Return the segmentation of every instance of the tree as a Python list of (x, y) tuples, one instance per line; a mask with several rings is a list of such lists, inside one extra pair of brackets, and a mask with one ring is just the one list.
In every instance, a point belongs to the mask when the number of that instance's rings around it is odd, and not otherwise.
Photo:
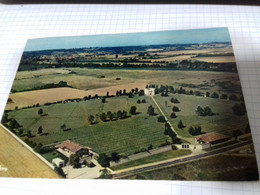
[(21, 136), (22, 135), (24, 131), (23, 128), (19, 128), (18, 131), (18, 135)]
[(154, 112), (154, 108), (151, 104), (148, 108), (148, 111), (147, 112), (150, 116), (156, 114)]
[(219, 95), (215, 92), (213, 92), (211, 96), (213, 98), (219, 98)]
[(105, 103), (106, 101), (107, 100), (103, 97), (101, 101), (103, 102), (101, 103)]
[(170, 116), (172, 118), (177, 118), (176, 114), (173, 112), (172, 112)]
[(150, 144), (147, 149), (148, 151), (153, 149), (153, 145), (151, 144)]
[(8, 121), (8, 114), (6, 113), (5, 112), (2, 118), (2, 123), (7, 123)]
[(80, 159), (78, 155), (76, 154), (71, 154), (69, 158), (69, 164), (73, 166), (75, 168), (81, 167), (80, 166), (79, 159), (80, 161)]
[(38, 114), (41, 115), (43, 114), (43, 109), (41, 107), (38, 111)]
[(10, 129), (16, 129), (20, 127), (20, 126), (16, 119), (11, 119), (10, 122)]
[(136, 106), (131, 106), (129, 113), (132, 115), (135, 115), (136, 113)]
[(222, 94), (220, 98), (221, 99), (227, 99), (227, 95), (226, 94)]
[(138, 96), (143, 96), (145, 94), (144, 91), (145, 90), (140, 90), (138, 94), (140, 95)]
[(214, 114), (209, 106), (208, 106), (204, 108), (204, 111), (205, 115), (210, 116), (214, 115)]
[(158, 118), (158, 122), (166, 122), (165, 117), (163, 116), (159, 116)]
[(239, 103), (241, 104), (237, 103), (232, 107), (232, 109), (234, 113), (235, 114), (239, 116), (243, 116), (246, 112), (246, 110), (244, 102)]
[(31, 131), (29, 129), (27, 132), (27, 137), (30, 138), (32, 137)]
[(93, 124), (95, 117), (93, 115), (89, 115), (88, 118), (88, 122), (91, 124)]
[(101, 174), (99, 178), (102, 179), (112, 179), (112, 177), (111, 172), (107, 169), (106, 168), (101, 170), (100, 169)]
[(143, 98), (142, 103), (146, 103), (146, 100), (144, 99)]
[(182, 120), (180, 120), (178, 124), (178, 127), (179, 129), (183, 129), (185, 127), (182, 122)]
[(251, 131), (249, 124), (250, 123), (248, 123), (245, 130), (245, 133), (250, 133)]
[(171, 102), (174, 103), (180, 103), (178, 99), (172, 98), (171, 97)]
[(60, 127), (62, 131), (65, 131), (67, 128), (65, 122), (62, 126), (61, 124), (61, 127)]
[(109, 97), (109, 92), (107, 92), (106, 97)]
[(110, 167), (110, 157), (104, 153), (101, 153), (98, 158), (97, 160), (99, 164), (103, 167)]
[(117, 113), (117, 116), (120, 120), (122, 117), (122, 113), (120, 109)]
[(193, 136), (199, 135), (202, 134), (201, 130), (201, 126), (197, 126), (193, 127), (191, 126), (189, 129), (189, 133)]
[(208, 92), (206, 92), (206, 97), (209, 97), (210, 95), (210, 93)]
[(43, 130), (42, 126), (39, 126), (38, 131), (37, 133), (40, 134), (44, 133), (43, 132)]
[(103, 112), (100, 116), (100, 118), (104, 123), (107, 119), (107, 115), (104, 113)]
[(137, 95), (138, 91), (138, 88), (135, 88), (135, 92)]
[(179, 112), (180, 111), (178, 107), (177, 106), (173, 106), (172, 111), (175, 112)]
[(111, 155), (111, 161), (118, 162), (120, 159), (120, 155), (116, 152), (112, 152)]
[(233, 131), (233, 135), (235, 138), (236, 141), (237, 139), (237, 137), (243, 134), (242, 133), (238, 128), (237, 130), (235, 130)]
[(127, 117), (127, 112), (124, 110), (123, 110), (121, 119), (122, 118), (123, 119)]
[(238, 101), (238, 97), (235, 95), (233, 94), (229, 96), (229, 100), (236, 101)]
[(200, 106), (198, 106), (196, 110), (196, 113), (200, 116), (205, 116), (205, 113), (202, 107)]
[(138, 98), (137, 103), (138, 104), (142, 103), (141, 102)]
[(114, 116), (109, 110), (107, 113), (107, 116), (111, 122), (113, 120)]

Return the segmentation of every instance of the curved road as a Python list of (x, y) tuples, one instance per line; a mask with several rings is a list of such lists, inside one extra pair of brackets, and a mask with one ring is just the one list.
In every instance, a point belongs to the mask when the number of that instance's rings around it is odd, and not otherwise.
[(199, 160), (200, 158), (207, 157), (222, 153), (247, 145), (252, 143), (252, 139), (248, 141), (244, 142), (234, 145), (220, 149), (218, 149), (218, 150), (206, 153), (180, 159), (171, 161), (169, 162), (161, 163), (156, 165), (146, 166), (148, 167), (137, 168), (132, 170), (119, 173), (112, 174), (114, 179), (127, 176), (139, 173), (139, 172), (143, 172), (150, 171), (155, 169), (162, 168), (185, 162), (193, 160)]

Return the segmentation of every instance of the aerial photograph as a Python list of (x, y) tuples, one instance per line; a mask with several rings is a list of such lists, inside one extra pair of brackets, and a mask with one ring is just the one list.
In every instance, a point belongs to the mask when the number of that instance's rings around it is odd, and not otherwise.
[(254, 181), (259, 179), (258, 170), (252, 136), (230, 36), (227, 28), (200, 29), (100, 35), (42, 38), (28, 40), (19, 64), (1, 122), (0, 167), (0, 177), (91, 179), (121, 179), (166, 180), (229, 181)]

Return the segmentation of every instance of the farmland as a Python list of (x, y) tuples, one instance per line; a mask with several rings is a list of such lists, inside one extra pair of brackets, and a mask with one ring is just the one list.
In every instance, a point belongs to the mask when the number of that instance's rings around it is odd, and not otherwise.
[[(35, 149), (47, 150), (40, 154), (49, 161), (56, 157), (57, 151), (52, 147), (66, 140), (71, 140), (83, 146), (89, 147), (99, 155), (98, 160), (102, 157), (107, 156), (108, 162), (118, 162), (118, 158), (125, 158), (130, 161), (114, 166), (118, 170), (179, 157), (189, 154), (193, 155), (207, 152), (201, 147), (196, 147), (199, 143), (195, 142), (194, 136), (214, 132), (219, 133), (232, 139), (236, 136), (250, 132), (240, 83), (237, 71), (231, 44), (227, 43), (213, 43), (174, 45), (158, 45), (114, 47), (103, 47), (49, 50), (24, 52), (8, 101), (2, 121), (15, 134)], [(192, 170), (193, 177), (185, 172), (183, 179), (205, 178), (202, 176), (198, 177), (199, 172)], [(180, 172), (171, 170), (165, 179), (172, 179), (174, 175), (179, 179)], [(154, 149), (159, 153), (144, 158), (144, 153)], [(143, 177), (160, 179), (157, 172), (153, 172), (151, 177), (147, 172)], [(163, 153), (159, 148), (166, 145), (172, 150)], [(132, 160), (128, 157), (134, 154), (141, 155), (138, 159)], [(201, 169), (200, 165), (194, 161), (191, 167)], [(111, 166), (107, 163), (99, 164), (105, 167)], [(189, 150), (185, 149), (189, 144), (193, 146)], [(203, 111), (197, 111), (199, 105)], [(237, 143), (237, 139), (228, 143)], [(184, 169), (190, 170), (189, 164)], [(195, 132), (194, 128), (202, 130)], [(177, 111), (173, 110), (177, 106)]]
[[(181, 110), (178, 112), (176, 112), (177, 118), (173, 119), (169, 117), (175, 129), (179, 135), (186, 137), (193, 137), (189, 133), (188, 129), (190, 124), (197, 126), (202, 126), (202, 131), (206, 133), (211, 132), (218, 132), (225, 135), (232, 136), (234, 130), (239, 129), (243, 131), (245, 130), (248, 123), (247, 116), (238, 116), (234, 115), (232, 108), (236, 102), (235, 101), (231, 101), (219, 99), (216, 99), (208, 97), (203, 97), (184, 95), (176, 94), (174, 95), (169, 95), (168, 97), (156, 96), (156, 100), (160, 103), (161, 107), (168, 116), (172, 113), (172, 106), (176, 106)], [(198, 106), (204, 107), (209, 106), (213, 111), (217, 115), (203, 117), (196, 114), (196, 110)], [(164, 105), (166, 100), (169, 103), (171, 98), (176, 98), (181, 102), (177, 104), (172, 103), (166, 107)], [(177, 127), (180, 120), (187, 126), (181, 130)], [(241, 121), (238, 124), (237, 121)]]
[(3, 177), (11, 177), (34, 178), (59, 178), (59, 176), (49, 167), (30, 151), (22, 145), (15, 139), (4, 129), (0, 125), (0, 154), (1, 152), (0, 161), (0, 165), (8, 169), (7, 171), (8, 172), (0, 171), (0, 176)]
[[(147, 111), (148, 106), (153, 104), (149, 97), (143, 97), (139, 99), (146, 99), (146, 103), (139, 104), (136, 111), (141, 113), (126, 119), (106, 122), (98, 121), (100, 123), (92, 125), (88, 124), (87, 118), (90, 114), (94, 115), (109, 111), (116, 112), (119, 110), (129, 110), (132, 105), (136, 105), (137, 97), (133, 98), (121, 97), (116, 97), (114, 98), (107, 98), (107, 103), (103, 103), (97, 99), (79, 102), (64, 103), (47, 106), (42, 106), (43, 112), (47, 114), (47, 116), (39, 116), (37, 113), (40, 108), (35, 108), (20, 110), (16, 110), (9, 113), (9, 118), (15, 118), (25, 129), (30, 130), (35, 137), (31, 138), (35, 142), (44, 144), (49, 144), (69, 139), (71, 139), (83, 145), (89, 146), (98, 152), (105, 152), (109, 153), (115, 151), (121, 153), (131, 154), (143, 148), (147, 148), (151, 143), (155, 147), (157, 147), (168, 139), (163, 133), (164, 129), (164, 125), (157, 122), (157, 117), (148, 116)], [(43, 126), (43, 131), (49, 134), (43, 136), (37, 135), (37, 130), (39, 126)], [(60, 126), (65, 123), (67, 127), (73, 128), (69, 131), (65, 132), (61, 131)]]

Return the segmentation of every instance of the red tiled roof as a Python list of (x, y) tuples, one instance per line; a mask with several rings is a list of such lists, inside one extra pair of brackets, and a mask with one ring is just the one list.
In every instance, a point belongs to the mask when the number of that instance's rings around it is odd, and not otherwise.
[(88, 148), (87, 147), (81, 146), (81, 145), (70, 140), (67, 140), (65, 141), (55, 147), (60, 148), (64, 150), (65, 148), (69, 150), (74, 153), (75, 153), (84, 148)]
[(208, 133), (197, 136), (194, 137), (198, 140), (199, 140), (199, 139), (205, 142), (211, 143), (212, 142), (228, 138), (228, 136), (221, 134), (213, 132), (209, 133)]

